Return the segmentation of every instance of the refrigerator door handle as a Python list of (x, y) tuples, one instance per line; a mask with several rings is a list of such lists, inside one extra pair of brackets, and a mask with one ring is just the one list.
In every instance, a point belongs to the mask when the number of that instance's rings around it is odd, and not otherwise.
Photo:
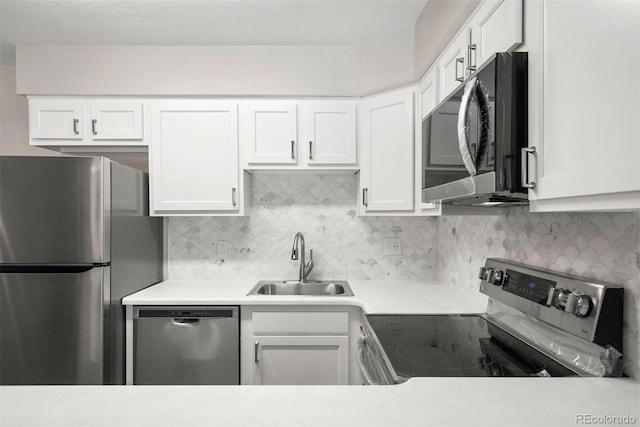
[(32, 273), (36, 274), (51, 273), (81, 273), (86, 272), (94, 268), (108, 267), (111, 263), (92, 263), (82, 264), (78, 263), (62, 264), (58, 263), (52, 264), (34, 264), (15, 263), (11, 264), (0, 264), (0, 273), (26, 273), (24, 274)]

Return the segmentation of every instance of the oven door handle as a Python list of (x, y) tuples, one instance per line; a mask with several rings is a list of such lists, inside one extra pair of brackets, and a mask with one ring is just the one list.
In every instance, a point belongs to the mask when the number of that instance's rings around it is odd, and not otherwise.
[(364, 385), (378, 385), (377, 381), (375, 381), (367, 369), (367, 365), (365, 360), (364, 349), (364, 342), (358, 347), (357, 354), (358, 364), (361, 372)]

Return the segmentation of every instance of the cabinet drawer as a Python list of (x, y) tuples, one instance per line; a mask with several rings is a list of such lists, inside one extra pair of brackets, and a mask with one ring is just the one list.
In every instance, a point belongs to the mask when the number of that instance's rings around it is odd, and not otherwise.
[(348, 334), (348, 328), (349, 324), (347, 312), (254, 312), (252, 316), (252, 325), (254, 334), (259, 335), (288, 334), (301, 334), (305, 335), (324, 334)]

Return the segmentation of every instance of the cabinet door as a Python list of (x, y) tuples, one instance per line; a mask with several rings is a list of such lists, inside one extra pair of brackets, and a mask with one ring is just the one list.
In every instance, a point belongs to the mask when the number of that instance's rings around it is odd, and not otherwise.
[(296, 104), (291, 102), (263, 101), (265, 102), (254, 102), (246, 104), (244, 110), (244, 125), (243, 142), (248, 164), (297, 164), (297, 119)]
[(438, 82), (437, 75), (438, 69), (435, 67), (425, 74), (420, 83), (419, 90), (420, 119), (422, 119), (430, 114), (438, 103)]
[(84, 136), (83, 128), (84, 124), (83, 105), (82, 101), (76, 100), (65, 100), (33, 99), (29, 101), (29, 124), (30, 138), (55, 139), (78, 140), (82, 140)]
[(450, 94), (459, 87), (468, 74), (467, 65), (467, 50), (469, 43), (469, 30), (465, 28), (454, 40), (441, 57), (437, 64), (439, 83), (439, 97), (438, 101), (442, 101)]
[(254, 350), (255, 352), (254, 359), (253, 384), (272, 385), (345, 385), (349, 384), (348, 367), (348, 346), (349, 342), (347, 336), (266, 336), (255, 338)]
[(498, 52), (505, 52), (510, 51), (523, 42), (523, 0), (486, 0), (475, 13), (471, 21), (471, 42), (468, 48), (467, 59), (469, 71), (475, 71)]
[(150, 164), (150, 180), (152, 199), (152, 206), (156, 214), (205, 213), (215, 211), (238, 211), (238, 133), (237, 104), (233, 102), (189, 100), (191, 101), (169, 101), (154, 103), (152, 109), (152, 143), (149, 148)]
[(410, 88), (366, 99), (362, 104), (362, 154), (360, 184), (360, 199), (365, 212), (380, 211), (409, 211), (414, 209), (414, 159), (413, 140), (414, 110), (413, 106), (414, 88)]
[(308, 164), (356, 164), (356, 112), (355, 103), (350, 101), (343, 102), (314, 102), (306, 105), (305, 123), (303, 144), (306, 146), (301, 150)]
[[(542, 82), (539, 75), (530, 75), (530, 82), (543, 90), (543, 137), (541, 142), (530, 140), (530, 144), (536, 146), (537, 176), (530, 173), (530, 180), (536, 182), (536, 187), (530, 190), (531, 208), (536, 211), (640, 209), (640, 129), (638, 125), (640, 112), (640, 3), (624, 1), (592, 2), (572, 2), (546, 1), (543, 8), (543, 61), (544, 65)], [(593, 31), (594, 16), (607, 31)], [(539, 96), (529, 100), (538, 102)]]
[(424, 157), (427, 154), (423, 152), (423, 133), (422, 120), (432, 112), (438, 103), (438, 83), (437, 76), (438, 68), (434, 67), (424, 75), (420, 83), (418, 91), (419, 97), (419, 110), (417, 116), (416, 130), (415, 153), (416, 161), (415, 165), (416, 171), (416, 189), (415, 200), (419, 205), (418, 214), (428, 216), (440, 216), (442, 211), (440, 202), (426, 203), (421, 203), (423, 182), (423, 164), (426, 164)]
[(91, 118), (91, 132), (93, 140), (139, 140), (143, 138), (143, 106), (142, 102), (128, 101), (97, 101), (92, 103), (91, 108), (92, 113)]

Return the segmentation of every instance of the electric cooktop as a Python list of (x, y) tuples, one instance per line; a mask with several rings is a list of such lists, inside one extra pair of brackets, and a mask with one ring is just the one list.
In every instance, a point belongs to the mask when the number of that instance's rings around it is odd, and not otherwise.
[(367, 319), (398, 376), (407, 378), (414, 377), (476, 377), (497, 376), (516, 377), (539, 376), (574, 376), (578, 374), (478, 315), (368, 315)]

